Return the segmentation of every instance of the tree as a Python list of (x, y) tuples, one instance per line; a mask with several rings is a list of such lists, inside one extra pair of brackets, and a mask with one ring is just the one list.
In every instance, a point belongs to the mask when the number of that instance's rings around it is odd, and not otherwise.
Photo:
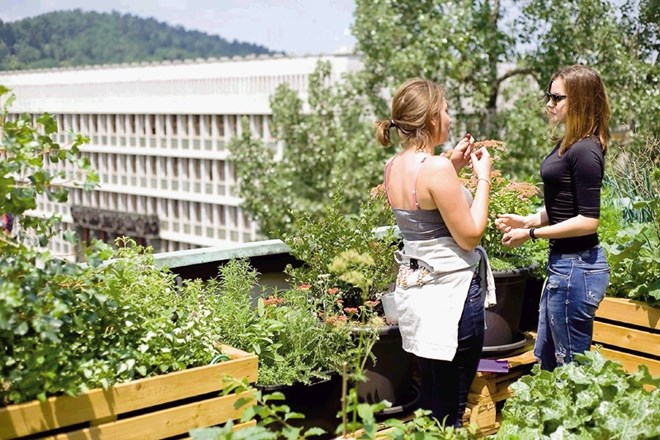
[[(657, 28), (658, 6), (653, 0), (627, 1), (620, 10), (609, 0), (529, 0), (508, 2), (492, 1), (460, 1), (430, 0), (426, 1), (358, 0), (353, 31), (358, 40), (358, 50), (363, 53), (365, 87), (373, 98), (382, 86), (391, 89), (410, 76), (423, 76), (444, 84), (460, 127), (454, 134), (461, 136), (466, 130), (479, 137), (498, 137), (506, 139), (511, 155), (507, 161), (507, 172), (523, 176), (537, 175), (538, 160), (547, 150), (547, 131), (541, 129), (545, 124), (540, 91), (544, 90), (552, 72), (562, 66), (583, 62), (597, 69), (603, 76), (610, 91), (614, 110), (613, 127), (631, 125), (653, 127), (652, 118), (658, 103)], [(385, 108), (382, 101), (378, 108)]]
[[(269, 193), (265, 206), (281, 206), (279, 217), (284, 218), (288, 209), (308, 208), (322, 215), (321, 202), (328, 201), (337, 181), (335, 158), (361, 153), (369, 155), (360, 157), (351, 164), (350, 173), (361, 177), (348, 187), (354, 194), (365, 194), (369, 185), (382, 180), (383, 155), (376, 152), (372, 133), (367, 128), (374, 120), (388, 117), (389, 95), (408, 77), (421, 76), (444, 85), (454, 121), (453, 136), (460, 137), (468, 131), (478, 139), (499, 138), (508, 144), (508, 154), (500, 166), (505, 174), (538, 180), (538, 164), (551, 148), (543, 95), (551, 74), (560, 67), (581, 62), (594, 67), (603, 77), (609, 89), (613, 110), (612, 128), (627, 127), (657, 135), (659, 126), (655, 123), (660, 99), (658, 56), (658, 5), (654, 0), (628, 0), (622, 4), (606, 0), (468, 0), (356, 0), (355, 21), (352, 30), (357, 39), (357, 50), (362, 56), (364, 70), (346, 79), (348, 84), (325, 90), (325, 94), (336, 98), (331, 105), (310, 105), (309, 113), (292, 113), (280, 118), (295, 95), (280, 93), (273, 97), (273, 116), (278, 120), (278, 138), (286, 143), (284, 165), (273, 164), (274, 169), (286, 168), (289, 172), (271, 171), (270, 178), (286, 180), (288, 186)], [(243, 182), (242, 195), (247, 199), (257, 197), (254, 185)], [(263, 222), (267, 212), (247, 201), (248, 210)], [(323, 122), (328, 133), (309, 121)], [(314, 180), (310, 182), (310, 169), (315, 171)], [(276, 219), (267, 219), (271, 228)]]
[(291, 211), (305, 211), (316, 217), (321, 215), (337, 190), (344, 193), (344, 209), (346, 214), (356, 212), (359, 204), (369, 196), (368, 190), (382, 181), (382, 164), (387, 152), (373, 142), (372, 119), (366, 115), (373, 114), (364, 98), (360, 97), (353, 77), (347, 76), (341, 84), (328, 85), (331, 74), (330, 63), (320, 61), (310, 78), (307, 102), (303, 102), (295, 91), (284, 85), (280, 85), (270, 100), (273, 116), (272, 129), (277, 139), (285, 144), (282, 157), (277, 159), (274, 151), (264, 146), (263, 142), (251, 136), (247, 121), (243, 121), (242, 135), (232, 141), (229, 147), (240, 182), (240, 194), (244, 199), (243, 208), (258, 221), (262, 234), (280, 237), (283, 232), (293, 232)]

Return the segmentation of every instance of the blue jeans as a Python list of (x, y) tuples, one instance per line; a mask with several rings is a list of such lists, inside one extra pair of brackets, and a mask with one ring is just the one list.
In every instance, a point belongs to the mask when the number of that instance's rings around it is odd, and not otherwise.
[[(468, 392), (477, 370), (483, 347), (484, 333), (484, 303), (485, 295), (480, 286), (481, 280), (476, 273), (472, 280), (459, 324), (458, 339), (458, 347), (454, 358), (451, 362), (431, 359), (418, 358), (421, 376), (421, 386), (420, 407), (431, 410), (434, 417), (445, 425), (458, 427), (462, 425), (462, 418), (467, 404)], [(442, 319), (441, 310), (437, 319)]]
[(574, 354), (589, 351), (591, 346), (593, 333), (593, 323), (596, 311), (605, 294), (606, 288), (609, 282), (610, 271), (602, 247), (597, 246), (583, 252), (567, 254), (550, 254), (547, 269), (547, 277), (540, 303), (538, 328), (534, 354), (540, 360), (542, 369), (550, 370), (573, 361)]

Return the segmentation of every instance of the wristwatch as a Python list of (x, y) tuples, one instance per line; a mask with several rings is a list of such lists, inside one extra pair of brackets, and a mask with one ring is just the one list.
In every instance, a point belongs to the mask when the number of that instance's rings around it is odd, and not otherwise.
[(530, 228), (529, 230), (529, 234), (530, 238), (534, 241), (536, 241), (537, 237), (536, 238), (535, 232), (536, 228)]

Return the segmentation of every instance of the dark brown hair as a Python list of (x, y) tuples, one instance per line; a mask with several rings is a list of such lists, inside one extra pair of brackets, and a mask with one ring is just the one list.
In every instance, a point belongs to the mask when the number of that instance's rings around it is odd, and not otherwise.
[(611, 113), (609, 101), (604, 84), (597, 72), (583, 65), (572, 65), (556, 72), (552, 77), (548, 85), (548, 93), (553, 83), (558, 77), (564, 80), (567, 98), (567, 110), (565, 128), (565, 133), (561, 141), (559, 154), (561, 155), (579, 140), (596, 135), (599, 139), (604, 153), (605, 153), (610, 139), (609, 126), (608, 126)]
[[(438, 116), (444, 101), (443, 89), (432, 81), (419, 78), (414, 78), (408, 80), (399, 87), (392, 100), (391, 111), (391, 118), (384, 120), (380, 120), (375, 123), (377, 141), (386, 147), (392, 144), (390, 129), (395, 127), (405, 148), (411, 147), (417, 150), (423, 149), (433, 138), (431, 121), (435, 118), (439, 121)], [(439, 126), (435, 130), (443, 129)]]

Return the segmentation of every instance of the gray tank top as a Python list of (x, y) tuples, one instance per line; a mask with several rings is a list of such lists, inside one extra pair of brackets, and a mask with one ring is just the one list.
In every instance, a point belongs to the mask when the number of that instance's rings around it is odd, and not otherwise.
[[(404, 239), (409, 241), (426, 240), (451, 236), (451, 235), (438, 209), (426, 210), (420, 208), (416, 196), (416, 188), (417, 176), (422, 165), (429, 156), (424, 156), (420, 162), (417, 170), (415, 174), (412, 195), (413, 202), (417, 209), (411, 210), (392, 208), (399, 229)], [(391, 207), (388, 189), (389, 183), (389, 172), (391, 165), (398, 156), (394, 156), (385, 166), (385, 176), (384, 180), (386, 193), (388, 201)], [(463, 188), (470, 205), (472, 201), (472, 196), (467, 188)]]

